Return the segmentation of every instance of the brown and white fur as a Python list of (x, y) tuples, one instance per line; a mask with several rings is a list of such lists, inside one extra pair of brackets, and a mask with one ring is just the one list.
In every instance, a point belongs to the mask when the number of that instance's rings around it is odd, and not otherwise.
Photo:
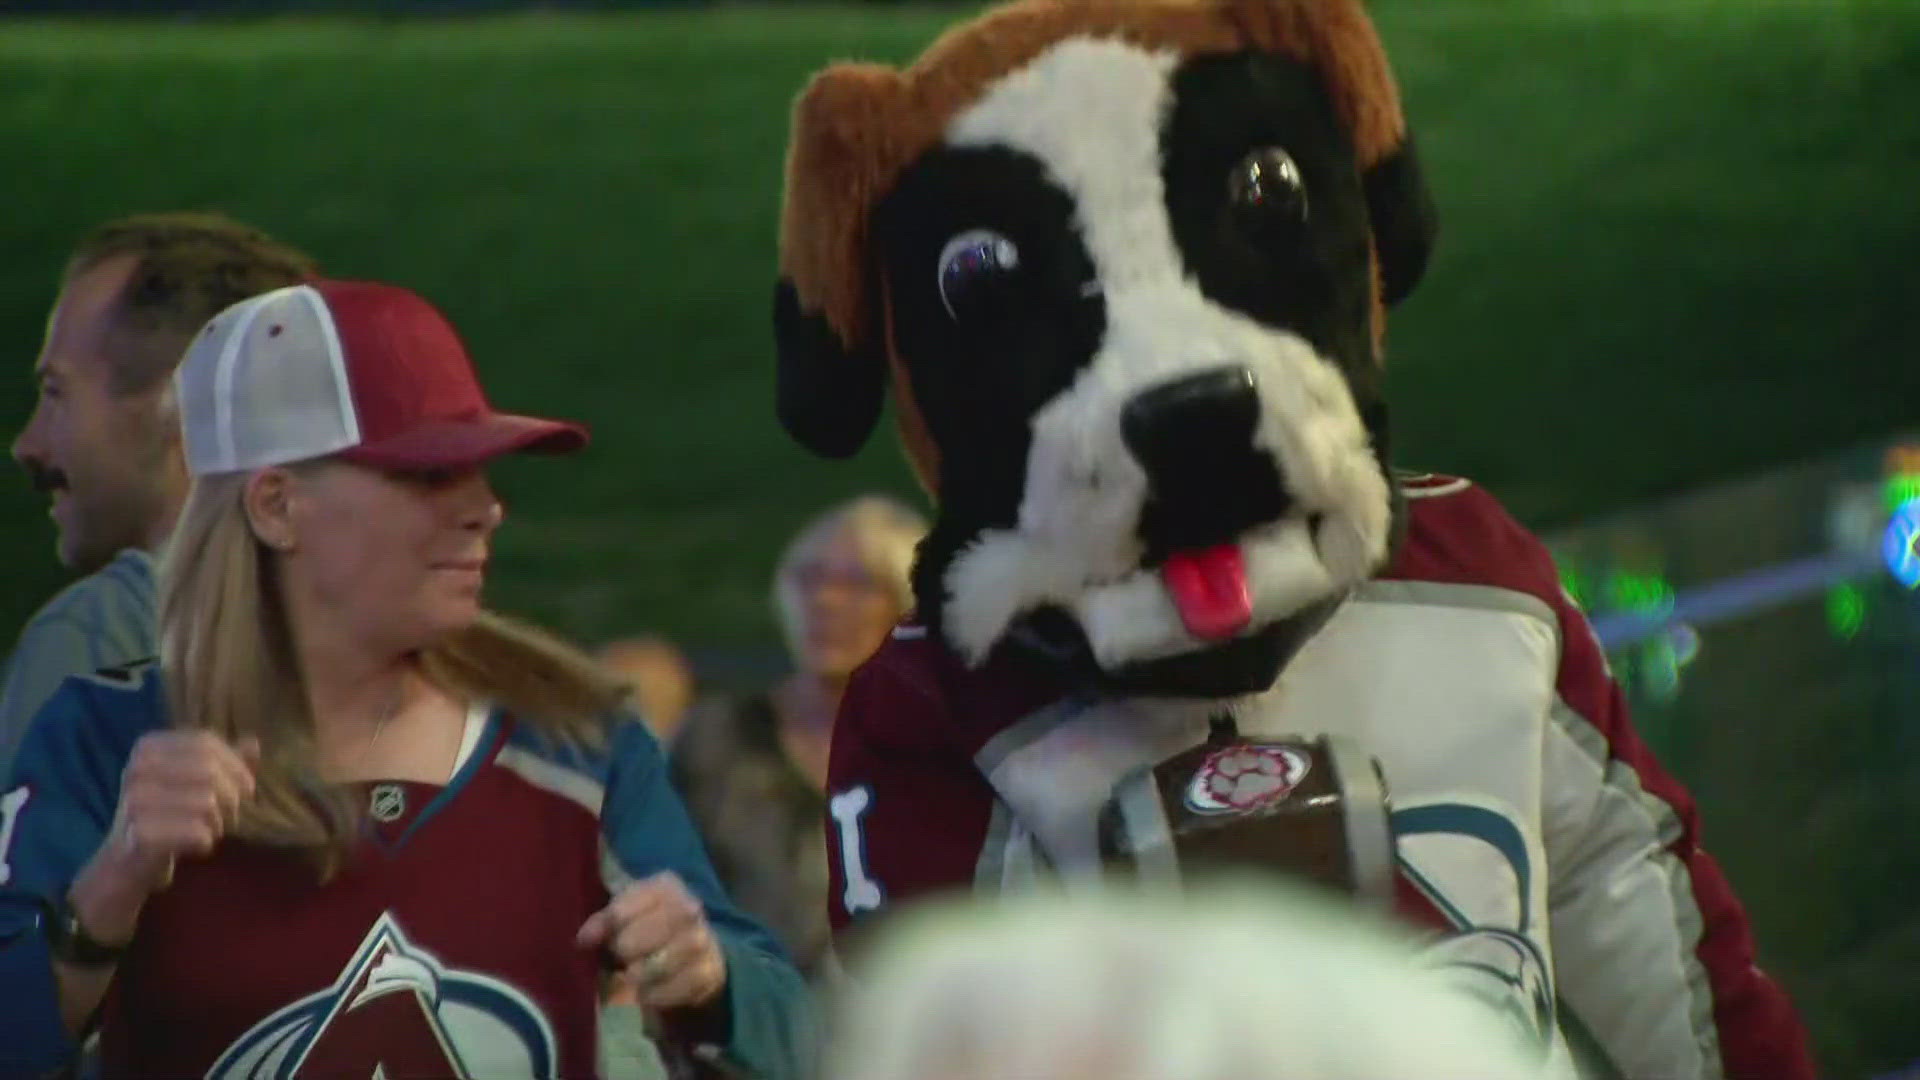
[[(1344, 0), (1036, 1), (1004, 7), (937, 44), (910, 70), (846, 64), (823, 72), (799, 99), (789, 172), (779, 302), (781, 418), (798, 441), (827, 456), (857, 451), (875, 423), (889, 374), (908, 455), (941, 508), (914, 575), (920, 617), (972, 664), (1011, 641), (1033, 640), (1096, 677), (1200, 697), (1259, 690), (1325, 614), (1327, 603), (1387, 560), (1396, 518), (1379, 390), (1384, 308), (1418, 280), (1432, 236), (1432, 216), (1380, 47), (1359, 5)], [(1168, 584), (1168, 564), (1221, 545), (1236, 547), (1249, 611), (1237, 628), (1197, 632)], [(1130, 443), (1127, 415), (1154, 390), (1225, 374), (1234, 387), (1178, 406), (1155, 454)], [(1184, 429), (1221, 430), (1209, 410), (1234, 412), (1233, 435), (1185, 440)]]

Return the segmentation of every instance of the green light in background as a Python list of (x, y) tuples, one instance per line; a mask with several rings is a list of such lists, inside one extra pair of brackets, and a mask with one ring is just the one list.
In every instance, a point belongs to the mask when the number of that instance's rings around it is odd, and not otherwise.
[(1638, 649), (1628, 648), (1608, 655), (1608, 675), (1624, 687), (1636, 685), (1636, 678), (1641, 662)]
[(1672, 610), (1675, 592), (1669, 582), (1657, 575), (1616, 572), (1607, 576), (1604, 588), (1605, 598), (1611, 609), (1629, 611), (1645, 614), (1661, 614)]
[(1842, 585), (1829, 590), (1826, 600), (1826, 609), (1829, 625), (1834, 634), (1844, 640), (1850, 640), (1857, 635), (1864, 622), (1865, 608), (1864, 597), (1858, 589), (1851, 585)]
[(1886, 508), (1890, 511), (1896, 511), (1913, 501), (1920, 498), (1920, 473), (1898, 473), (1888, 477), (1884, 485)]
[(1640, 668), (1642, 690), (1654, 701), (1661, 704), (1672, 703), (1678, 696), (1681, 684), (1680, 669), (1683, 665), (1674, 640), (1670, 635), (1660, 634), (1650, 639), (1644, 648)]
[(1576, 607), (1582, 610), (1586, 609), (1589, 595), (1586, 576), (1576, 569), (1563, 567), (1560, 571), (1561, 586)]

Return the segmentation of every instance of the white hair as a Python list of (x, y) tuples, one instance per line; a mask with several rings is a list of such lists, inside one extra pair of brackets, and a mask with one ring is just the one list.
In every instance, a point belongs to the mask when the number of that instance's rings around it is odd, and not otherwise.
[(1487, 1008), (1424, 968), (1409, 941), (1328, 900), (1265, 884), (1189, 894), (1187, 899), (1108, 893), (935, 904), (884, 930), (838, 999), (829, 1080), (1396, 1080), (1571, 1080), (1571, 1070), (1520, 1044)]
[(803, 562), (826, 543), (843, 535), (851, 538), (865, 567), (890, 588), (902, 614), (912, 606), (910, 574), (917, 545), (929, 529), (924, 517), (906, 505), (885, 495), (870, 494), (858, 496), (835, 506), (811, 520), (788, 545), (777, 565), (774, 580), (774, 601), (790, 657), (799, 657), (804, 636), (804, 605), (797, 574)]

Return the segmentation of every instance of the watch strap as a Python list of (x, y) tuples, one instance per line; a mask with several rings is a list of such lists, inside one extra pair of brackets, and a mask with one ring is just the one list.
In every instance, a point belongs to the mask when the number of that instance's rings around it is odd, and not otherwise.
[(49, 943), (50, 952), (57, 959), (70, 964), (93, 967), (110, 965), (118, 961), (128, 949), (126, 945), (111, 945), (101, 942), (88, 933), (70, 902), (64, 898), (44, 902), (42, 921)]

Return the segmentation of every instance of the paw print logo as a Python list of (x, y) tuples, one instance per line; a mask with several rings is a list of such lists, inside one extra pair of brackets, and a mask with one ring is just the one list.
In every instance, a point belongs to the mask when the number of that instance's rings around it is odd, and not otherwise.
[(1308, 771), (1309, 763), (1305, 756), (1290, 746), (1243, 744), (1222, 749), (1209, 756), (1195, 773), (1187, 788), (1186, 803), (1190, 809), (1201, 814), (1246, 813), (1262, 808), (1287, 797), (1297, 786)]

